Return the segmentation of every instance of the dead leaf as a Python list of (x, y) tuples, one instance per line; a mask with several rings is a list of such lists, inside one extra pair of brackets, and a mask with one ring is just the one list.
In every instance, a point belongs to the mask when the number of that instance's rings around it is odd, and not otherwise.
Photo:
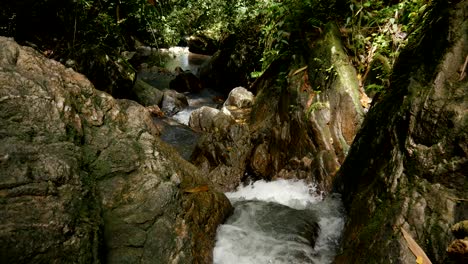
[(202, 185), (195, 187), (191, 188), (187, 188), (182, 191), (185, 193), (192, 193), (205, 192), (209, 190), (209, 186), (207, 185)]
[(416, 264), (423, 264), (423, 260), (421, 256), (418, 256), (416, 260)]

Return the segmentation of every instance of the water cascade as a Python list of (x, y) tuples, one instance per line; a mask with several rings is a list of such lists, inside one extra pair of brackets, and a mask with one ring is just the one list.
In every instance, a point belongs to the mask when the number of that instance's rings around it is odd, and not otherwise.
[(214, 256), (215, 264), (284, 263), (314, 263), (318, 264), (331, 263), (336, 252), (344, 224), (344, 211), (339, 195), (333, 194), (324, 198), (313, 186), (302, 181), (286, 180), (279, 180), (271, 182), (260, 181), (238, 188), (236, 192), (225, 193), (236, 209), (226, 223), (218, 228)]

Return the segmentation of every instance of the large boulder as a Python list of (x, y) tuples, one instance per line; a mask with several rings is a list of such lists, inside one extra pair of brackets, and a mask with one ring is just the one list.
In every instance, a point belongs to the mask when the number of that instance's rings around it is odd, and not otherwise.
[(137, 79), (137, 80), (134, 85), (133, 90), (135, 94), (137, 102), (143, 105), (144, 106), (148, 106), (161, 105), (162, 99), (163, 101), (164, 92), (152, 86), (141, 79)]
[(237, 122), (245, 122), (249, 118), (254, 101), (254, 94), (243, 87), (234, 88), (229, 94), (228, 97), (224, 103), (222, 108), (222, 112), (233, 117)]
[(190, 52), (200, 54), (210, 55), (214, 54), (217, 50), (218, 49), (218, 45), (217, 41), (205, 35), (195, 35), (187, 38), (187, 43)]
[(163, 96), (161, 104), (161, 110), (167, 115), (171, 116), (180, 111), (188, 106), (188, 101), (186, 96), (174, 90), (166, 90), (163, 92)]
[(175, 90), (179, 92), (197, 92), (201, 91), (203, 87), (201, 81), (194, 74), (189, 71), (183, 71), (180, 67), (176, 67), (175, 71), (177, 75), (176, 75), (175, 79), (171, 80), (169, 84), (170, 89)]
[(193, 111), (190, 116), (189, 122), (189, 126), (195, 130), (198, 131), (212, 132), (219, 131), (225, 131), (234, 123), (234, 119), (230, 116), (217, 109), (205, 106)]
[(210, 133), (205, 133), (199, 141), (192, 154), (190, 160), (202, 171), (205, 178), (210, 180), (218, 190), (225, 192), (235, 190), (238, 185), (246, 178), (246, 168), (248, 168), (248, 164), (252, 149), (251, 139), (250, 138), (249, 127), (244, 124), (238, 124), (234, 123), (223, 129), (212, 129), (207, 131)]
[(252, 106), (254, 102), (254, 97), (253, 93), (247, 90), (246, 88), (242, 87), (237, 87), (230, 91), (230, 92), (227, 99), (224, 104), (225, 107), (232, 106), (239, 108), (247, 108)]
[(343, 252), (337, 259), (335, 263), (414, 263), (419, 255), (410, 250), (409, 236), (422, 248), (433, 263), (451, 263), (447, 258), (446, 250), (453, 238), (450, 227), (457, 222), (468, 219), (467, 191), (468, 187), (468, 137), (468, 102), (466, 68), (468, 49), (468, 1), (433, 1), (429, 13), (425, 15), (425, 22), (410, 41), (407, 47), (400, 55), (393, 72), (389, 91), (370, 111), (352, 146), (347, 158), (338, 175), (338, 190), (343, 191), (343, 197), (349, 216), (344, 235)]
[(0, 157), (0, 263), (210, 263), (217, 225), (222, 222), (230, 211), (230, 204), (223, 194), (212, 191), (212, 187), (203, 179), (196, 168), (184, 160), (158, 138), (158, 132), (147, 109), (134, 102), (126, 100), (116, 100), (106, 93), (95, 90), (92, 85), (84, 76), (64, 67), (59, 63), (45, 58), (31, 48), (21, 47), (12, 40), (0, 36)]

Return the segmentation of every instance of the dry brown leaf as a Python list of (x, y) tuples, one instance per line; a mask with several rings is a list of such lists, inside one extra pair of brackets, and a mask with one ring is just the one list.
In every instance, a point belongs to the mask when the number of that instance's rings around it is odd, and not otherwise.
[(416, 264), (423, 264), (423, 260), (421, 256), (418, 256), (416, 260)]
[(186, 193), (192, 193), (205, 192), (209, 190), (209, 186), (207, 185), (201, 185), (196, 187), (184, 189), (183, 192)]

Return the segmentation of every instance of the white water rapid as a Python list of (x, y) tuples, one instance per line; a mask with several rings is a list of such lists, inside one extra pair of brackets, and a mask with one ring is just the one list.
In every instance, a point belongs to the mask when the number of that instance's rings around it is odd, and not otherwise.
[[(323, 198), (313, 185), (309, 185), (302, 181), (286, 180), (279, 180), (271, 182), (258, 181), (246, 186), (238, 188), (236, 192), (225, 193), (235, 207), (234, 214), (228, 219), (226, 223), (218, 228), (214, 253), (214, 264), (258, 264), (309, 263), (320, 264), (331, 263), (335, 255), (344, 225), (344, 212), (339, 195), (333, 194)], [(320, 228), (315, 245), (311, 246), (310, 237), (314, 232), (315, 220)]]

